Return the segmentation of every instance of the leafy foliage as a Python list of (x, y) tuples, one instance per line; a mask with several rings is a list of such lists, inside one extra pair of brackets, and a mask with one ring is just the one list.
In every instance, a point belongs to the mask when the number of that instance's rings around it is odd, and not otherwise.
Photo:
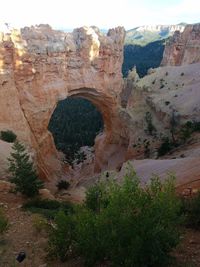
[[(194, 121), (188, 121), (184, 124), (179, 127), (179, 130), (177, 127), (178, 125), (176, 121), (174, 116), (172, 116), (170, 124), (171, 124), (171, 130), (170, 128), (171, 134), (171, 139), (168, 138), (170, 137), (165, 137), (164, 136), (163, 141), (158, 149), (158, 156), (163, 156), (174, 148), (179, 146), (183, 144), (191, 137), (192, 133), (196, 132), (200, 132), (200, 122)], [(175, 137), (176, 135), (176, 139)]]
[(67, 202), (60, 202), (55, 200), (51, 200), (45, 199), (36, 198), (27, 202), (23, 205), (23, 209), (31, 211), (33, 213), (37, 213), (42, 215), (48, 219), (54, 219), (58, 211), (58, 210), (62, 210), (67, 214), (73, 210), (71, 204)]
[(190, 138), (192, 133), (195, 132), (200, 132), (200, 122), (194, 121), (188, 121), (181, 127), (180, 132), (180, 139), (184, 142), (189, 138)]
[(59, 211), (56, 216), (55, 219), (55, 223), (56, 227), (53, 227), (51, 231), (49, 236), (49, 240), (48, 253), (51, 258), (58, 258), (62, 261), (65, 261), (71, 253), (71, 247), (73, 243), (74, 225), (73, 219), (71, 216), (67, 216), (63, 211)]
[(38, 214), (34, 214), (34, 216), (32, 218), (32, 222), (34, 229), (35, 227), (36, 232), (41, 233), (42, 231), (46, 231), (45, 232), (49, 230), (49, 226), (47, 221), (42, 215)]
[(174, 148), (173, 142), (167, 137), (166, 137), (162, 139), (164, 140), (163, 141), (158, 149), (158, 156), (162, 156), (169, 152), (172, 148)]
[(66, 156), (66, 160), (71, 164), (76, 158), (80, 163), (84, 158), (84, 154), (79, 152), (80, 147), (85, 146), (93, 146), (96, 135), (102, 130), (103, 126), (103, 122), (101, 114), (91, 102), (85, 99), (81, 98), (66, 98), (68, 99), (59, 102), (51, 118), (49, 125), (49, 130), (52, 132), (57, 149), (62, 151)]
[(182, 199), (182, 211), (185, 215), (186, 221), (185, 220), (186, 226), (196, 229), (200, 229), (200, 192), (198, 192), (198, 193), (190, 198)]
[(10, 180), (11, 182), (16, 184), (16, 191), (20, 192), (28, 197), (32, 197), (38, 194), (39, 190), (39, 189), (43, 187), (43, 181), (39, 180), (35, 169), (34, 168), (33, 164), (23, 144), (16, 140), (12, 147), (13, 148), (13, 152), (11, 152), (11, 155), (9, 159), (8, 157), (9, 165), (9, 171), (11, 175), (12, 175)]
[(0, 234), (3, 234), (8, 228), (8, 224), (9, 226), (8, 221), (8, 220), (4, 214), (2, 209), (0, 209)]
[(17, 137), (15, 133), (10, 130), (5, 130), (7, 131), (1, 131), (0, 136), (2, 140), (7, 142), (11, 143), (15, 141)]
[(179, 214), (180, 212), (180, 204), (175, 194), (174, 179), (171, 175), (163, 184), (158, 177), (153, 177), (149, 186), (145, 188), (141, 187), (138, 178), (133, 170), (129, 169), (125, 177), (122, 186), (113, 180), (106, 183), (101, 183), (88, 190), (85, 204), (77, 207), (73, 213), (67, 216), (63, 213), (59, 213), (55, 222), (56, 226), (51, 232), (49, 242), (49, 253), (62, 260), (66, 260), (71, 255), (79, 255), (85, 259), (85, 265), (94, 267), (97, 262), (109, 261), (113, 266), (133, 266), (137, 267), (152, 266), (163, 266), (168, 263), (170, 258), (169, 253), (179, 243), (179, 235), (178, 226), (180, 222)]
[(57, 185), (58, 190), (62, 190), (63, 189), (67, 190), (69, 188), (70, 184), (69, 182), (64, 180), (60, 180), (57, 184), (56, 187)]
[(147, 131), (149, 135), (153, 135), (156, 131), (156, 129), (154, 125), (153, 124), (152, 120), (152, 116), (150, 112), (146, 112), (145, 116), (145, 120), (147, 124)]
[(100, 182), (88, 189), (88, 190), (86, 193), (86, 199), (85, 203), (87, 207), (88, 208), (93, 211), (96, 212), (100, 212), (102, 209), (103, 208), (107, 207), (109, 200), (109, 193), (108, 188), (105, 183), (101, 182)]

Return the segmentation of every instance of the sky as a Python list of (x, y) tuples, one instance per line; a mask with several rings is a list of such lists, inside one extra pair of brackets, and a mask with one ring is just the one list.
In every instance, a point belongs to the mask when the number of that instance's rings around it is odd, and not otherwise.
[(139, 26), (145, 25), (168, 24), (177, 24), (181, 22), (192, 23), (200, 22), (200, 0), (117, 0), (48, 0), (2, 0), (1, 3), (0, 22), (9, 22), (12, 26), (21, 27), (44, 23), (49, 24), (54, 28), (63, 29), (72, 29), (77, 27), (94, 25), (102, 29), (106, 29), (118, 26), (124, 26), (127, 30)]

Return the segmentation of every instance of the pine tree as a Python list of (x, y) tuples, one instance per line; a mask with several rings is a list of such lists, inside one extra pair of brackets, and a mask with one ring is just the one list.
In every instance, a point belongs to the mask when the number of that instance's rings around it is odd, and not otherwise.
[(22, 144), (17, 140), (13, 143), (12, 149), (13, 147), (13, 152), (11, 152), (11, 156), (8, 158), (9, 164), (9, 169), (8, 169), (11, 175), (12, 175), (10, 180), (11, 182), (16, 184), (16, 191), (20, 192), (28, 197), (32, 197), (38, 194), (39, 190), (39, 189), (43, 187), (43, 183), (42, 181), (38, 179), (38, 176), (31, 160), (27, 152), (26, 151), (25, 146)]

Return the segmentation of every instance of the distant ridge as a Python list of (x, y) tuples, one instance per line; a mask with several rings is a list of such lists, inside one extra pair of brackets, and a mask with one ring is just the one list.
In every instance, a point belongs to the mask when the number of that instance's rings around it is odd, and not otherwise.
[(147, 25), (141, 26), (131, 29), (126, 32), (126, 36), (125, 43), (128, 44), (134, 44), (144, 46), (152, 42), (165, 39), (172, 35), (175, 31), (179, 31), (182, 32), (187, 24), (185, 23), (179, 23), (181, 24), (173, 25)]

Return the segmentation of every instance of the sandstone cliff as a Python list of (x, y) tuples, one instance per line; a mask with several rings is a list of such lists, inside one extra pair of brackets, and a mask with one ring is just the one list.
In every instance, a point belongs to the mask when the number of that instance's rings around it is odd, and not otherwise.
[(186, 64), (190, 64), (200, 62), (200, 24), (195, 24), (193, 25), (187, 25), (182, 33), (180, 31), (176, 31), (173, 37), (172, 36), (168, 42), (167, 42), (163, 57), (163, 59), (161, 65), (163, 66), (170, 65), (174, 66)]
[[(200, 64), (200, 24), (195, 25), (189, 25), (182, 34), (177, 32), (167, 45), (165, 51), (163, 61), (163, 66), (156, 69), (151, 69), (147, 75), (140, 80), (135, 71), (131, 72), (125, 81), (125, 85), (122, 94), (122, 103), (125, 108), (121, 111), (121, 116), (128, 126), (129, 137), (129, 144), (127, 154), (127, 158), (134, 159), (131, 163), (142, 178), (142, 182), (148, 182), (152, 173), (156, 173), (163, 178), (166, 172), (173, 171), (177, 177), (177, 184), (180, 188), (189, 187), (199, 187), (200, 181), (200, 169), (199, 165), (200, 157), (200, 149), (199, 134), (193, 135), (185, 145), (176, 148), (160, 160), (157, 159), (157, 152), (158, 148), (163, 141), (163, 137), (172, 138), (171, 132), (172, 130), (172, 115), (175, 119), (176, 123), (176, 133), (188, 121), (200, 122), (200, 109), (199, 105), (200, 99), (200, 78), (199, 74)], [(155, 131), (153, 135), (148, 132), (148, 123), (146, 119), (146, 114), (151, 114), (151, 121)], [(124, 171), (120, 177), (123, 177)]]
[(100, 170), (102, 165), (106, 165), (110, 154), (102, 155), (102, 153), (109, 144), (114, 144), (121, 145), (120, 140), (123, 135), (123, 131), (118, 118), (117, 109), (119, 101), (119, 95), (121, 91), (123, 82), (121, 71), (121, 67), (123, 59), (123, 47), (125, 32), (123, 28), (119, 27), (108, 31), (107, 36), (104, 36), (96, 27), (85, 27), (73, 30), (73, 33), (66, 33), (59, 31), (52, 30), (50, 26), (46, 25), (40, 25), (36, 27), (26, 27), (20, 30), (11, 29), (0, 33), (0, 130), (11, 129), (18, 135), (19, 139), (23, 141), (36, 152), (36, 159), (39, 169), (41, 175), (47, 179), (53, 176), (57, 177), (62, 174), (62, 170), (51, 134), (47, 130), (48, 124), (52, 113), (58, 101), (70, 96), (81, 96), (86, 98), (93, 102), (101, 112), (103, 116), (105, 127), (103, 137), (96, 143), (96, 168)]

